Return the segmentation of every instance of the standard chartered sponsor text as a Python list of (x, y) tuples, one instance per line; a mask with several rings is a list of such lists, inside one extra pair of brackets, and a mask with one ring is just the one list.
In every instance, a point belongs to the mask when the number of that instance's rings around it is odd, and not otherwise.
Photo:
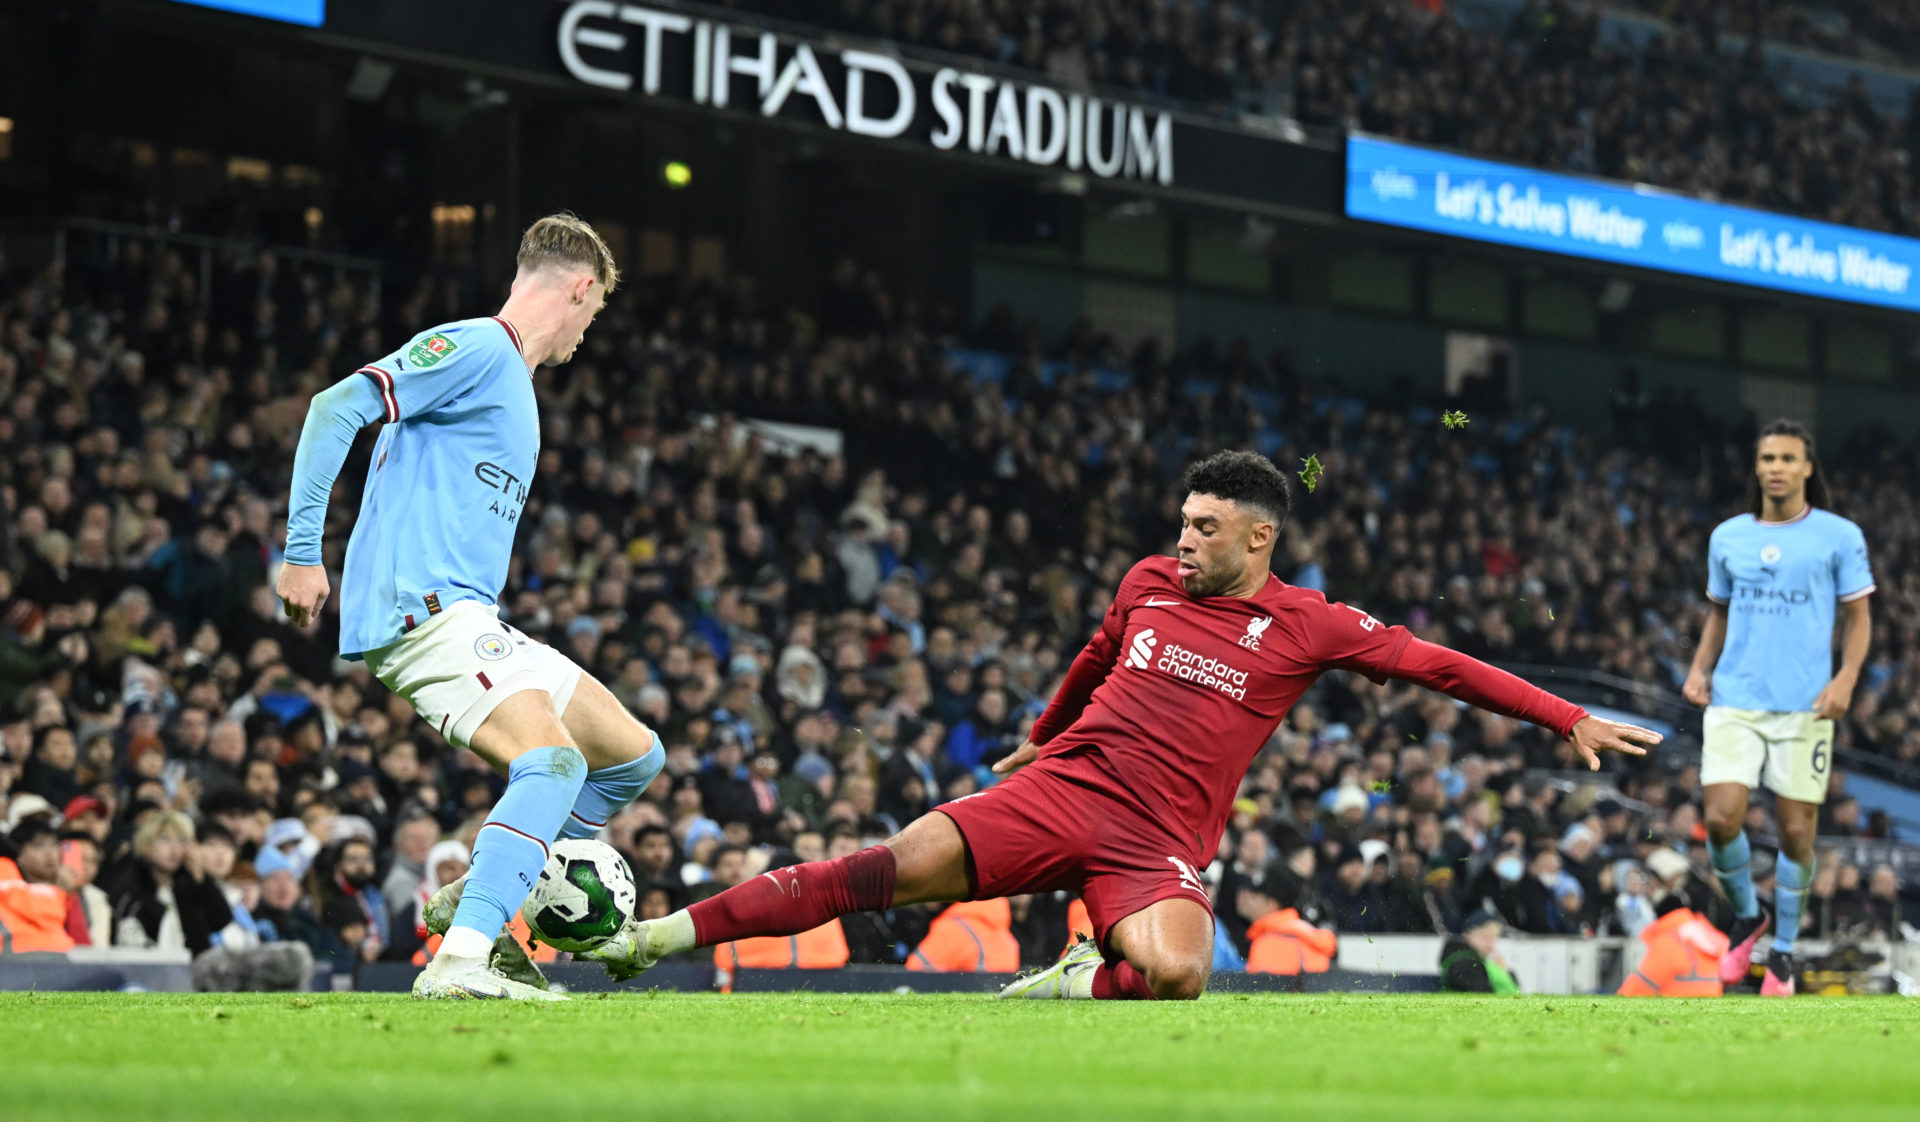
[(1216, 690), (1237, 700), (1245, 700), (1245, 689), (1249, 674), (1226, 663), (1177, 644), (1168, 643), (1154, 667), (1181, 679)]

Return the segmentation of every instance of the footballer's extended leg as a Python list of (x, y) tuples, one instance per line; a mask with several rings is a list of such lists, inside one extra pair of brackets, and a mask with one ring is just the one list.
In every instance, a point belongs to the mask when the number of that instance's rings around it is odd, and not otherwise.
[(1121, 957), (1110, 964), (1102, 960), (1090, 939), (1075, 946), (1055, 965), (1011, 983), (1000, 992), (1000, 998), (1051, 998), (1117, 1000), (1191, 1000), (1200, 997), (1209, 978), (1214, 948), (1213, 916), (1196, 901), (1183, 898), (1162, 899), (1116, 922), (1107, 935), (1108, 946)]
[(637, 976), (665, 955), (748, 937), (793, 935), (813, 929), (838, 916), (908, 904), (962, 900), (970, 894), (966, 844), (957, 826), (944, 814), (930, 812), (887, 841), (839, 859), (805, 863), (770, 871), (659, 920), (631, 923), (610, 942), (579, 957), (601, 962), (617, 980)]
[(588, 770), (575, 802), (560, 829), (560, 838), (586, 838), (594, 836), (611, 817), (639, 797), (664, 767), (665, 749), (657, 735), (634, 717), (605, 687), (588, 675), (580, 674), (560, 720), (584, 756)]
[(1796, 971), (1792, 955), (1815, 865), (1814, 840), (1817, 828), (1818, 804), (1779, 796), (1775, 808), (1780, 834), (1779, 858), (1776, 864), (1775, 920), (1771, 950), (1767, 957), (1761, 991), (1764, 996), (1789, 996), (1794, 995)]
[(1743, 830), (1750, 790), (1743, 784), (1730, 782), (1709, 783), (1704, 789), (1704, 814), (1711, 862), (1718, 880), (1734, 910), (1736, 918), (1728, 934), (1730, 946), (1720, 962), (1720, 975), (1724, 985), (1734, 985), (1746, 978), (1756, 945), (1768, 929), (1769, 922), (1759, 906), (1751, 878), (1751, 846)]
[(505, 978), (487, 967), (497, 938), (530, 889), (548, 857), (548, 839), (556, 837), (584, 781), (587, 763), (556, 715), (548, 692), (527, 688), (499, 703), (471, 739), (474, 750), (508, 777), (508, 786), (476, 838), (471, 867), (450, 927), (436, 956), (414, 983), (415, 996), (441, 998), (483, 997), (559, 1001), (561, 996)]

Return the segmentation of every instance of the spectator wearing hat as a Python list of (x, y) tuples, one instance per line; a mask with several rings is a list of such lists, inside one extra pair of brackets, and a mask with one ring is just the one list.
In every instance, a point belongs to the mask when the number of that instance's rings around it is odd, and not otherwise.
[(83, 833), (94, 839), (96, 850), (105, 840), (111, 828), (110, 813), (105, 803), (94, 794), (82, 794), (76, 796), (66, 804), (61, 816), (63, 831)]
[(327, 935), (302, 892), (301, 881), (283, 854), (276, 850), (263, 850), (255, 868), (260, 877), (260, 904), (253, 914), (263, 942), (303, 942), (315, 956), (326, 955), (329, 945)]
[(670, 799), (670, 828), (682, 853), (691, 856), (702, 843), (717, 844), (725, 838), (719, 823), (705, 813), (702, 775), (689, 773), (675, 777), (673, 781)]
[(818, 830), (824, 826), (824, 811), (835, 792), (836, 773), (831, 760), (815, 751), (809, 751), (799, 756), (779, 781), (779, 792), (782, 805), (798, 809), (806, 819), (809, 829)]
[(426, 926), (425, 910), (434, 893), (466, 874), (471, 862), (470, 849), (463, 843), (453, 838), (431, 842), (428, 850), (421, 860), (423, 874), (403, 902), (396, 902), (391, 925), (392, 942), (390, 958), (416, 957), (423, 948), (430, 950), (438, 947)]
[(1334, 929), (1341, 933), (1370, 933), (1382, 930), (1384, 921), (1384, 903), (1378, 888), (1372, 884), (1368, 865), (1359, 846), (1349, 845), (1341, 849), (1322, 888)]
[(1250, 973), (1291, 975), (1329, 971), (1338, 945), (1335, 933), (1305, 922), (1298, 910), (1300, 883), (1284, 872), (1271, 872), (1264, 877), (1244, 884), (1236, 894), (1235, 909), (1248, 921), (1246, 970)]
[(81, 901), (67, 888), (73, 881), (73, 871), (62, 865), (56, 829), (43, 818), (33, 817), (24, 821), (8, 835), (14, 857), (0, 856), (0, 955), (46, 952), (63, 954), (77, 945), (89, 943), (90, 935)]
[(745, 763), (745, 752), (738, 730), (730, 725), (719, 725), (713, 729), (711, 747), (706, 765), (699, 777), (702, 808), (707, 816), (720, 823), (735, 821), (752, 822), (758, 820), (758, 802), (752, 789), (750, 772)]
[(50, 826), (58, 826), (58, 813), (54, 805), (41, 795), (30, 793), (15, 793), (7, 803), (4, 824), (9, 835), (18, 830), (22, 824), (30, 820), (40, 819)]
[(1521, 992), (1518, 980), (1499, 951), (1498, 942), (1505, 926), (1498, 912), (1482, 908), (1465, 917), (1461, 934), (1446, 939), (1440, 954), (1441, 989), (1446, 992), (1508, 994)]

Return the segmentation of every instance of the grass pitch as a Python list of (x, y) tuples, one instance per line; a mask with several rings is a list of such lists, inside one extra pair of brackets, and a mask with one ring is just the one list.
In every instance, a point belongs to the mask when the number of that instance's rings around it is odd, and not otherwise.
[(983, 1119), (1379, 1118), (1402, 1122), (1682, 1118), (1904, 1120), (1920, 1117), (1920, 1005), (1901, 999), (1633, 1001), (1607, 998), (1211, 996), (1196, 1004), (997, 1003), (974, 996), (689, 995), (587, 995), (559, 1007), (427, 1004), (392, 995), (0, 995), (0, 1114), (10, 1122), (295, 1119), (580, 1122), (604, 1119)]

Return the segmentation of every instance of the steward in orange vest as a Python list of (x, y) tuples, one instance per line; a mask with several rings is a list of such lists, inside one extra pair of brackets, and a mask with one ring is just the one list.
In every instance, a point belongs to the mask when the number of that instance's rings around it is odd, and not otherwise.
[(1248, 931), (1249, 947), (1246, 970), (1250, 973), (1293, 975), (1328, 972), (1337, 948), (1336, 933), (1310, 925), (1296, 911), (1300, 884), (1288, 875), (1271, 873), (1241, 888), (1236, 903), (1243, 917), (1253, 921)]
[(1656, 907), (1669, 907), (1639, 935), (1647, 947), (1638, 968), (1629, 974), (1617, 992), (1625, 996), (1699, 997), (1723, 995), (1723, 987), (1719, 974), (1719, 963), (1729, 946), (1728, 937), (1704, 918), (1683, 905), (1679, 896), (1669, 896)]
[(798, 935), (755, 937), (718, 944), (713, 948), (717, 987), (723, 992), (731, 992), (734, 975), (741, 969), (834, 969), (847, 965), (850, 955), (844, 932), (839, 919), (835, 918), (822, 925)]
[(1011, 908), (1006, 898), (953, 903), (933, 921), (928, 934), (908, 957), (905, 967), (915, 971), (1012, 973), (1020, 969), (1019, 941), (1011, 934)]
[(10, 840), (18, 847), (19, 859), (0, 858), (0, 954), (39, 952), (67, 953), (76, 945), (76, 929), (84, 939), (85, 923), (77, 898), (58, 885), (59, 855), (57, 836), (50, 826), (32, 819), (17, 826)]

